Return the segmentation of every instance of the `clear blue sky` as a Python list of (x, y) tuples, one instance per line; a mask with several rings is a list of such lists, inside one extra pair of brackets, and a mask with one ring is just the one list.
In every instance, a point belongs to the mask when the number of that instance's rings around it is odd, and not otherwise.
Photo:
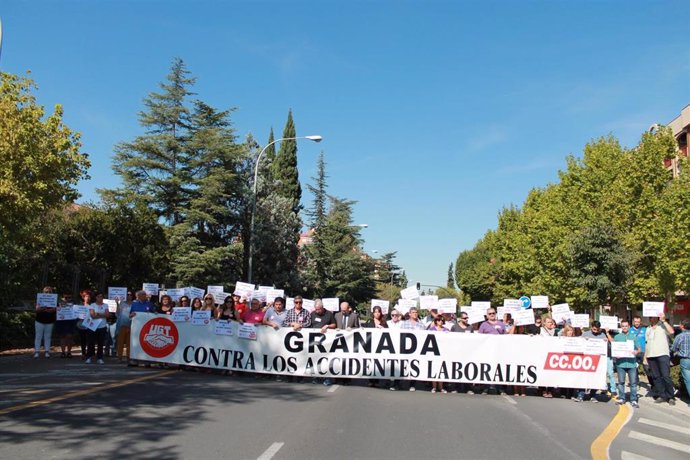
[(299, 169), (303, 185), (314, 175), (317, 155), (322, 148), (326, 156), (330, 194), (357, 200), (354, 222), (370, 224), (363, 232), (366, 251), (398, 251), (398, 260), (412, 283), (445, 284), (448, 264), (496, 224), (498, 210), (512, 203), (521, 204), (530, 189), (554, 182), (567, 154), (579, 155), (587, 141), (612, 132), (625, 146), (635, 146), (642, 132), (654, 122), (669, 123), (690, 100), (690, 26), (686, 1), (251, 1), (200, 2), (164, 1), (71, 1), (47, 2), (3, 0), (0, 10), (4, 36), (0, 69), (17, 74), (30, 69), (39, 86), (38, 101), (49, 107), (62, 102), (68, 126), (82, 133), (83, 144), (92, 159), (91, 180), (79, 184), (84, 201), (97, 199), (96, 187), (116, 187), (119, 179), (110, 172), (113, 144), (141, 134), (136, 115), (142, 108), (142, 99), (167, 75), (172, 58), (179, 55), (197, 78), (197, 97), (219, 108), (238, 107), (232, 118), (241, 137), (250, 132), (264, 142), (271, 127), (282, 133), (288, 109), (293, 108), (298, 135), (322, 134), (323, 144), (299, 143)]

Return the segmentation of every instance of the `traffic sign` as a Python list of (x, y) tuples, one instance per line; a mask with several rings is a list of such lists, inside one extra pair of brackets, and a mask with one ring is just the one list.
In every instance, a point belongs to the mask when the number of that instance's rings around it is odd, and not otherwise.
[(521, 303), (522, 308), (526, 309), (530, 307), (531, 305), (531, 301), (530, 297), (526, 296), (522, 296), (519, 300)]

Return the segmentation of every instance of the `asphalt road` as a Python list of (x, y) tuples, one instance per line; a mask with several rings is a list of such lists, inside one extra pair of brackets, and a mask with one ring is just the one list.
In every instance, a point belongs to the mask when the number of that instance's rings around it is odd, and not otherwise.
[[(132, 368), (112, 363), (88, 366), (77, 360), (46, 359), (33, 360), (26, 355), (0, 358), (0, 459), (124, 458), (186, 459), (449, 459), (453, 458), (492, 459), (552, 459), (591, 458), (590, 446), (619, 411), (614, 404), (575, 403), (569, 400), (491, 395), (437, 394), (368, 388), (362, 380), (351, 386), (330, 386), (282, 382), (245, 376), (239, 377), (152, 368)], [(645, 403), (620, 433), (611, 448), (612, 458), (688, 458), (684, 453), (629, 436), (629, 432), (654, 433), (690, 448), (690, 442), (683, 433), (658, 427), (658, 423), (687, 423), (689, 410), (655, 407)], [(655, 426), (642, 419), (657, 421)]]

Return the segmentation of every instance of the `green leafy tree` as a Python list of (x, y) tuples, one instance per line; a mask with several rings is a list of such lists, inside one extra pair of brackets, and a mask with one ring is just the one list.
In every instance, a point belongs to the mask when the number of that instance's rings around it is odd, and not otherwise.
[(455, 278), (453, 266), (453, 263), (451, 262), (448, 269), (447, 276), (447, 288), (452, 289), (456, 288), (455, 287)]
[(275, 187), (278, 194), (292, 200), (292, 211), (298, 215), (301, 209), (301, 188), (297, 165), (297, 141), (290, 138), (296, 138), (296, 132), (292, 112), (290, 109), (282, 137), (289, 140), (281, 141), (280, 148), (273, 164), (273, 169), (272, 174), (277, 182)]

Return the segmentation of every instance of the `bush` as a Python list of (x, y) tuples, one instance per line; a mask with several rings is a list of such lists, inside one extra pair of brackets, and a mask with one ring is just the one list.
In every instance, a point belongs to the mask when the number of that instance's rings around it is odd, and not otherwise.
[(35, 316), (33, 312), (21, 311), (22, 312), (12, 311), (0, 311), (0, 350), (20, 348), (29, 348), (33, 346), (34, 326)]
[(687, 390), (685, 385), (680, 371), (681, 369), (680, 365), (676, 365), (671, 368), (671, 378), (673, 382), (674, 387), (680, 392), (680, 396), (690, 396), (690, 395), (687, 395)]

